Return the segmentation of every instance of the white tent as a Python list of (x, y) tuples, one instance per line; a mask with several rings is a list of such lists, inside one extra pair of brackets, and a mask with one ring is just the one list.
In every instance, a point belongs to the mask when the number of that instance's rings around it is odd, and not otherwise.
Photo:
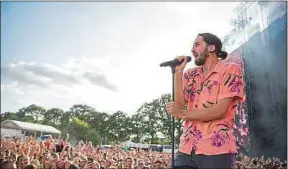
[(5, 132), (12, 135), (25, 135), (25, 133), (34, 133), (35, 137), (37, 134), (35, 133), (39, 133), (40, 136), (42, 136), (42, 134), (50, 134), (60, 136), (61, 133), (62, 132), (51, 126), (38, 124), (25, 122), (13, 120), (6, 120), (1, 123), (1, 136), (4, 135)]
[(136, 145), (136, 144), (130, 141), (126, 141), (119, 144), (123, 147), (135, 147)]
[(123, 147), (131, 147), (148, 149), (149, 147), (149, 145), (147, 144), (135, 143), (130, 141), (126, 141), (119, 144)]

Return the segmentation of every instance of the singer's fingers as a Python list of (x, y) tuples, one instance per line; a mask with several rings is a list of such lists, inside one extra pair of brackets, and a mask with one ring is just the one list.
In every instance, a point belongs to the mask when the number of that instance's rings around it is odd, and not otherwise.
[(174, 102), (171, 102), (167, 103), (168, 108), (169, 107), (172, 107), (174, 104)]
[(183, 55), (181, 56), (177, 56), (176, 59), (180, 61), (182, 61), (185, 60), (183, 61), (188, 60), (185, 58), (187, 57)]
[(170, 107), (172, 106), (168, 105), (167, 104), (166, 109), (170, 109)]
[(173, 106), (173, 103), (168, 103), (166, 107), (167, 110), (171, 110)]
[(166, 109), (169, 113), (171, 109), (170, 108), (170, 107), (166, 107)]
[(167, 109), (167, 112), (170, 114), (172, 114), (173, 110), (172, 112), (172, 109)]
[(168, 112), (170, 108), (167, 104), (166, 109)]
[(182, 63), (185, 64), (187, 63), (187, 57), (186, 55)]

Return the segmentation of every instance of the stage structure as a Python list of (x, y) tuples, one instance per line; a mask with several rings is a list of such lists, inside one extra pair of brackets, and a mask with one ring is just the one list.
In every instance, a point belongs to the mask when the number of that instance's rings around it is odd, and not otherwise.
[(246, 100), (244, 104), (239, 106), (236, 122), (235, 133), (240, 133), (238, 142), (242, 143), (248, 150), (249, 155), (261, 156), (261, 155), (278, 157), (283, 159), (287, 158), (286, 150), (287, 148), (287, 59), (287, 2), (242, 2), (234, 11), (237, 15), (237, 19), (231, 21), (235, 27), (233, 31), (224, 38), (224, 45), (226, 49), (230, 54), (226, 61), (233, 61), (241, 65), (244, 72), (244, 77), (246, 85)]

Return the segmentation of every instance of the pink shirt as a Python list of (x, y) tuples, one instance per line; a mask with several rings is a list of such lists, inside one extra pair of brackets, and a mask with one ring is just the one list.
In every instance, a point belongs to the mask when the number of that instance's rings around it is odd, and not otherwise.
[(228, 153), (237, 153), (235, 138), (233, 134), (233, 127), (237, 103), (243, 99), (244, 91), (244, 85), (242, 71), (240, 67), (234, 63), (226, 63), (222, 61), (218, 61), (213, 71), (204, 79), (203, 76), (203, 67), (198, 67), (186, 70), (183, 76), (183, 88), (185, 100), (187, 104), (187, 109), (190, 110), (202, 109), (211, 107), (221, 100), (226, 98), (233, 97), (233, 101), (226, 114), (226, 116), (220, 119), (205, 122), (201, 121), (189, 121), (187, 120), (184, 122), (183, 133), (180, 138), (179, 152), (190, 154), (194, 149), (195, 154), (214, 155)]

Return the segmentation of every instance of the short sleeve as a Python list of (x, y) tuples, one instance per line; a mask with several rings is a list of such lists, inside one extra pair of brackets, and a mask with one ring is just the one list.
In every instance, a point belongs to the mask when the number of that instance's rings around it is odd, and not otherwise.
[(226, 69), (223, 75), (223, 77), (220, 84), (220, 88), (218, 97), (218, 101), (227, 98), (237, 98), (241, 101), (243, 101), (244, 95), (244, 87), (243, 72), (238, 65), (234, 64), (229, 64), (231, 65), (227, 65)]
[(186, 70), (183, 75), (182, 78), (182, 84), (183, 94), (185, 102), (186, 104), (188, 102), (189, 94), (187, 89), (187, 85), (189, 81), (189, 76), (188, 71), (190, 70)]

